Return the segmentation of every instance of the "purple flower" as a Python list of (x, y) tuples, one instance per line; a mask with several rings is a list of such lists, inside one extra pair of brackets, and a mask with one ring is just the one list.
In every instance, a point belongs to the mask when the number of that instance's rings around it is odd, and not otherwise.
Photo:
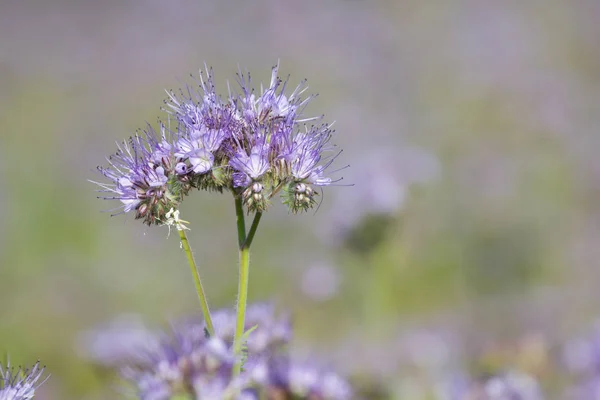
[(572, 338), (563, 345), (563, 361), (568, 371), (572, 374), (575, 379), (575, 385), (569, 389), (570, 394), (567, 398), (580, 399), (595, 399), (600, 398), (600, 320), (596, 320), (589, 331), (583, 335)]
[(257, 146), (251, 149), (250, 155), (246, 154), (244, 151), (234, 154), (230, 160), (229, 164), (236, 172), (233, 173), (233, 181), (234, 187), (248, 186), (249, 184), (258, 180), (269, 170), (270, 165), (266, 156), (259, 146)]
[[(292, 338), (292, 328), (289, 316), (285, 315), (277, 317), (274, 305), (270, 303), (256, 303), (248, 306), (245, 324), (245, 331), (255, 326), (257, 327), (248, 338), (247, 347), (250, 354), (258, 354), (273, 351), (280, 347), (289, 343)], [(233, 343), (236, 324), (236, 315), (235, 310), (225, 309), (216, 311), (212, 315), (213, 322), (215, 326), (216, 335), (228, 343)], [(198, 326), (196, 323), (190, 326)]]
[(470, 379), (465, 376), (456, 376), (445, 389), (440, 387), (441, 391), (439, 395), (452, 400), (462, 400), (471, 399), (494, 400), (514, 399), (525, 400), (540, 400), (544, 399), (539, 384), (536, 379), (518, 370), (508, 370), (508, 371), (483, 379)]
[[(215, 312), (212, 317), (215, 328), (215, 336), (207, 337), (204, 322), (191, 320), (174, 325), (170, 334), (162, 334), (146, 329), (138, 322), (121, 322), (104, 333), (97, 331), (87, 335), (86, 345), (90, 347), (91, 358), (102, 365), (119, 368), (124, 379), (132, 384), (136, 397), (148, 400), (167, 400), (177, 396), (199, 399), (218, 399), (229, 398), (242, 400), (290, 398), (299, 399), (344, 400), (352, 398), (350, 386), (342, 377), (310, 360), (297, 361), (286, 354), (292, 335), (289, 316), (277, 317), (274, 306), (269, 303), (258, 303), (248, 307), (245, 329), (256, 328), (250, 333), (246, 345), (246, 360), (241, 375), (234, 378), (232, 374), (232, 366), (237, 359), (233, 352), (232, 344), (236, 326), (236, 315), (234, 310), (226, 309)], [(129, 348), (114, 343), (123, 339), (129, 343)], [(101, 349), (110, 355), (97, 353)], [(228, 397), (238, 392), (239, 397)]]
[(206, 338), (203, 332), (196, 335), (192, 330), (179, 331), (174, 329), (173, 335), (163, 337), (158, 347), (145, 355), (148, 360), (140, 365), (127, 366), (122, 369), (123, 377), (133, 383), (140, 398), (145, 399), (169, 399), (173, 396), (185, 394), (192, 395), (196, 398), (223, 398), (219, 396), (209, 397), (218, 390), (221, 395), (229, 390), (232, 380), (231, 373), (235, 358), (231, 349), (218, 337)]
[(289, 96), (285, 93), (289, 78), (284, 80), (278, 76), (279, 66), (273, 67), (269, 86), (256, 93), (249, 75), (238, 74), (239, 95), (230, 89), (227, 100), (223, 100), (216, 92), (212, 69), (201, 70), (197, 88), (189, 86), (177, 94), (169, 90), (165, 110), (177, 123), (176, 133), (172, 134), (162, 125), (162, 137), (158, 139), (151, 128), (119, 146), (119, 151), (109, 160), (110, 166), (99, 171), (113, 183), (107, 184), (98, 183), (102, 189), (113, 194), (111, 198), (121, 200), (123, 212), (136, 211), (136, 218), (143, 218), (147, 224), (159, 223), (170, 208), (176, 208), (190, 188), (222, 191), (231, 190), (235, 196), (240, 196), (249, 211), (265, 211), (274, 195), (281, 192), (283, 201), (293, 212), (304, 211), (316, 204), (317, 188), (330, 185), (335, 182), (328, 175), (327, 170), (339, 153), (332, 154), (333, 147), (329, 143), (333, 132), (330, 125), (308, 126), (303, 124), (323, 117), (304, 117), (303, 112), (306, 105), (314, 96), (302, 96), (307, 89), (305, 81), (301, 82)]
[(288, 97), (284, 94), (289, 77), (284, 81), (278, 76), (279, 64), (272, 68), (271, 78), (269, 87), (265, 90), (261, 90), (261, 94), (256, 96), (249, 73), (246, 75), (238, 74), (238, 82), (241, 89), (242, 93), (235, 102), (239, 102), (242, 111), (242, 115), (250, 125), (276, 120), (282, 121), (287, 124), (294, 125), (300, 122), (306, 122), (317, 118), (298, 119), (301, 112), (306, 105), (314, 96), (309, 96), (304, 99), (300, 96), (309, 88), (303, 80)]
[(229, 133), (223, 129), (212, 129), (208, 128), (200, 137), (204, 148), (211, 152), (215, 152), (221, 148), (223, 141), (229, 137)]
[(190, 166), (183, 169), (182, 167), (177, 171), (184, 173), (188, 173), (192, 171), (197, 174), (203, 174), (211, 170), (214, 162), (214, 158), (211, 152), (204, 147), (201, 139), (193, 139), (181, 138), (177, 143), (177, 151), (175, 154), (180, 160), (177, 165), (184, 164), (186, 159), (189, 161)]
[(210, 117), (219, 113), (224, 107), (218, 95), (216, 94), (212, 76), (212, 70), (207, 69), (206, 73), (207, 77), (205, 81), (202, 69), (200, 72), (200, 79), (199, 86), (202, 92), (197, 92), (190, 87), (187, 87), (187, 93), (181, 90), (178, 96), (172, 91), (167, 91), (169, 98), (166, 104), (168, 107), (167, 112), (173, 115), (191, 131), (200, 130), (208, 122)]
[[(232, 185), (242, 196), (248, 209), (262, 211), (267, 207), (267, 201), (282, 188), (289, 194), (284, 194), (284, 202), (290, 206), (294, 212), (312, 207), (316, 193), (312, 186), (327, 186), (333, 182), (324, 172), (336, 157), (324, 154), (333, 150), (329, 143), (332, 133), (329, 124), (301, 129), (302, 124), (322, 117), (303, 117), (302, 112), (313, 96), (301, 97), (307, 89), (305, 81), (301, 82), (288, 97), (285, 92), (289, 77), (285, 81), (278, 77), (279, 65), (273, 67), (269, 86), (257, 95), (249, 74), (239, 73), (237, 81), (242, 94), (234, 94), (230, 89), (228, 102), (223, 102), (216, 93), (211, 70), (201, 71), (199, 89), (196, 93), (190, 88), (178, 96), (170, 92), (169, 112), (176, 117), (187, 133), (184, 137), (199, 138), (205, 136), (211, 127), (216, 134), (210, 139), (202, 139), (203, 144), (184, 143), (184, 154), (199, 148), (207, 149), (214, 154), (223, 149), (228, 159), (227, 167), (231, 169)], [(225, 165), (214, 162), (221, 167)]]
[(283, 203), (289, 206), (292, 212), (304, 211), (309, 208), (313, 207), (316, 202), (315, 198), (317, 194), (313, 186), (321, 187), (331, 185), (334, 181), (325, 174), (326, 169), (331, 165), (339, 153), (332, 155), (327, 155), (332, 149), (328, 143), (332, 133), (329, 126), (322, 125), (317, 127), (313, 126), (308, 130), (289, 138), (282, 140), (282, 149), (277, 162), (279, 175), (287, 176), (282, 196)]
[(112, 193), (112, 195), (102, 199), (116, 199), (121, 201), (123, 212), (136, 211), (136, 219), (141, 218), (149, 225), (161, 222), (168, 211), (172, 208), (177, 208), (183, 196), (189, 190), (190, 186), (185, 179), (179, 179), (177, 171), (173, 169), (179, 165), (176, 161), (173, 152), (174, 147), (167, 139), (166, 130), (163, 126), (162, 138), (158, 140), (153, 129), (148, 126), (148, 130), (133, 136), (130, 140), (118, 145), (118, 151), (112, 156), (108, 158), (109, 167), (98, 167), (99, 172), (113, 182), (108, 184), (96, 182), (101, 188), (100, 192)]
[[(206, 71), (200, 71), (199, 86), (199, 92), (189, 86), (185, 90), (180, 90), (178, 95), (171, 91), (167, 92), (169, 98), (166, 102), (167, 107), (165, 111), (174, 117), (182, 125), (181, 129), (188, 138), (198, 138), (210, 131), (217, 131), (219, 136), (226, 137), (240, 129), (241, 125), (231, 104), (223, 102), (216, 92), (213, 80), (213, 74), (212, 69), (206, 68)], [(217, 149), (212, 149), (209, 151), (214, 151)]]
[(299, 361), (286, 356), (264, 358), (257, 363), (250, 363), (251, 378), (253, 383), (259, 388), (266, 389), (268, 393), (281, 393), (282, 398), (330, 400), (347, 400), (352, 398), (352, 389), (348, 382), (337, 374), (329, 370), (317, 366), (314, 362), (307, 361)]
[(292, 177), (296, 183), (300, 182), (312, 184), (319, 186), (325, 186), (331, 184), (332, 179), (324, 176), (325, 169), (332, 163), (334, 158), (330, 158), (325, 164), (320, 164), (325, 151), (329, 150), (327, 146), (331, 133), (328, 127), (322, 126), (320, 127), (313, 127), (305, 134), (297, 135), (293, 143), (290, 153), (286, 155), (291, 166), (290, 169)]
[(20, 369), (16, 370), (12, 369), (8, 363), (5, 369), (0, 364), (0, 400), (27, 400), (33, 398), (38, 387), (44, 383), (48, 378), (38, 383), (44, 372), (45, 367), (40, 367), (39, 360), (34, 366), (29, 369)]
[(241, 150), (231, 156), (229, 163), (233, 170), (232, 177), (234, 188), (244, 188), (242, 195), (245, 203), (250, 210), (263, 211), (267, 208), (269, 193), (265, 191), (265, 186), (263, 182), (263, 176), (270, 170), (270, 164), (268, 160), (268, 154), (265, 150), (265, 146), (256, 145), (250, 149), (250, 154), (246, 154), (246, 150)]
[(157, 332), (149, 329), (140, 318), (134, 315), (122, 315), (104, 326), (83, 332), (79, 336), (77, 350), (81, 356), (95, 363), (108, 368), (117, 367), (125, 363), (141, 365), (148, 361), (144, 356), (159, 349), (160, 341)]

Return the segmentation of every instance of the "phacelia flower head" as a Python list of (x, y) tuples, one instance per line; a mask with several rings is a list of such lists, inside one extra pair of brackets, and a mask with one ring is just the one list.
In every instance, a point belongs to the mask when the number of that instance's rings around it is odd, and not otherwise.
[[(273, 196), (280, 192), (284, 203), (294, 212), (306, 210), (316, 204), (317, 187), (328, 186), (334, 182), (325, 172), (335, 158), (334, 148), (329, 142), (333, 132), (330, 125), (307, 126), (308, 122), (318, 120), (322, 117), (303, 117), (303, 111), (313, 96), (302, 97), (307, 88), (305, 81), (301, 82), (289, 96), (285, 94), (288, 79), (282, 80), (278, 75), (279, 65), (273, 67), (269, 87), (260, 89), (260, 95), (253, 86), (250, 74), (238, 74), (239, 93), (229, 90), (228, 100), (224, 100), (216, 93), (212, 70), (200, 71), (198, 90), (189, 87), (178, 95), (170, 91), (166, 109), (179, 123), (183, 138), (180, 147), (186, 147), (180, 156), (200, 152), (203, 157), (200, 169), (211, 168), (209, 177), (217, 172), (221, 178), (220, 185), (229, 189), (242, 198), (249, 211), (263, 211), (267, 209)], [(204, 188), (211, 188), (211, 183), (205, 178)]]
[(292, 212), (304, 211), (315, 205), (319, 189), (334, 183), (327, 170), (339, 153), (330, 142), (333, 132), (328, 124), (308, 125), (323, 117), (305, 117), (302, 113), (313, 96), (303, 96), (308, 87), (303, 80), (289, 95), (285, 93), (289, 79), (283, 80), (278, 76), (279, 66), (273, 67), (269, 86), (256, 92), (249, 74), (237, 74), (238, 92), (230, 89), (226, 99), (216, 93), (212, 69), (201, 70), (197, 87), (190, 86), (178, 92), (169, 91), (164, 110), (177, 125), (174, 133), (162, 126), (159, 138), (151, 127), (120, 145), (117, 153), (108, 159), (110, 166), (98, 168), (111, 183), (98, 183), (104, 191), (113, 194), (106, 198), (121, 200), (123, 212), (135, 211), (135, 216), (149, 225), (162, 222), (167, 211), (177, 207), (191, 188), (220, 191), (231, 190), (236, 197), (241, 198), (248, 211), (262, 212), (267, 209), (273, 196), (279, 193)]
[(12, 369), (8, 363), (5, 369), (0, 364), (0, 400), (26, 400), (34, 398), (35, 392), (40, 385), (44, 383), (47, 378), (40, 382), (40, 380), (43, 375), (45, 367), (41, 367), (38, 361), (33, 367), (26, 369), (20, 368), (16, 370)]

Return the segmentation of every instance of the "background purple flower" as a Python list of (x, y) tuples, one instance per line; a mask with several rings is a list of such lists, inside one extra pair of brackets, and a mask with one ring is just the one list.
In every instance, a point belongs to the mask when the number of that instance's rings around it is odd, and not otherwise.
[[(176, 395), (190, 395), (198, 399), (220, 399), (237, 391), (243, 391), (243, 398), (278, 400), (282, 398), (332, 400), (348, 400), (352, 398), (351, 386), (339, 375), (308, 358), (301, 359), (289, 355), (288, 350), (292, 337), (291, 321), (287, 315), (277, 316), (274, 306), (268, 303), (259, 303), (249, 306), (246, 321), (246, 329), (254, 328), (246, 344), (246, 360), (242, 374), (236, 378), (232, 378), (232, 366), (236, 359), (232, 350), (236, 321), (235, 311), (228, 309), (215, 311), (212, 317), (215, 328), (215, 337), (207, 337), (203, 321), (189, 320), (173, 324), (171, 333), (161, 333), (143, 329), (138, 320), (127, 323), (122, 320), (116, 325), (111, 325), (108, 330), (89, 331), (82, 336), (82, 351), (93, 361), (107, 367), (119, 369), (123, 378), (131, 384), (135, 395), (142, 399), (167, 400)], [(130, 344), (128, 348), (120, 345), (123, 340)]]
[(10, 363), (3, 367), (0, 363), (0, 400), (28, 400), (34, 398), (36, 389), (46, 381), (48, 377), (40, 382), (40, 380), (44, 374), (45, 367), (41, 367), (39, 361), (29, 369), (18, 368), (18, 369), (11, 368)]

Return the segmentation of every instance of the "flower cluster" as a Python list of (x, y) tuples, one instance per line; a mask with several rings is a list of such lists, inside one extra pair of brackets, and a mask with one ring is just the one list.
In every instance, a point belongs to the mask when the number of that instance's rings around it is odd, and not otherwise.
[(20, 368), (16, 370), (12, 369), (8, 363), (4, 370), (0, 364), (0, 400), (26, 400), (31, 399), (34, 397), (36, 389), (46, 381), (38, 382), (44, 373), (44, 367), (41, 368), (38, 361), (34, 366), (29, 369), (24, 369)]
[[(249, 336), (246, 345), (249, 353), (256, 354), (267, 352), (273, 353), (287, 344), (292, 338), (292, 328), (289, 316), (285, 315), (275, 318), (276, 313), (275, 308), (272, 303), (256, 303), (248, 307), (245, 322), (247, 328), (257, 327)], [(213, 321), (216, 330), (215, 335), (232, 344), (234, 338), (236, 321), (236, 315), (234, 310), (230, 309), (222, 309), (212, 314)], [(204, 326), (204, 322), (190, 324), (191, 327)]]
[(568, 389), (567, 394), (564, 398), (575, 399), (588, 399), (598, 398), (600, 391), (600, 320), (596, 320), (590, 330), (584, 334), (572, 338), (563, 345), (562, 353), (564, 366), (573, 378), (574, 385)]
[[(307, 360), (299, 361), (291, 357), (286, 349), (292, 337), (289, 318), (276, 318), (274, 308), (269, 304), (255, 304), (248, 308), (247, 328), (256, 327), (247, 340), (245, 355), (246, 359), (242, 373), (234, 378), (232, 373), (233, 365), (237, 359), (232, 349), (235, 314), (227, 310), (214, 312), (215, 336), (207, 337), (204, 323), (197, 321), (187, 321), (174, 326), (171, 334), (150, 334), (137, 335), (142, 343), (129, 343), (139, 351), (133, 358), (127, 350), (121, 360), (121, 374), (124, 379), (132, 383), (138, 398), (148, 400), (166, 400), (176, 397), (190, 399), (242, 399), (247, 400), (270, 399), (275, 400), (284, 399), (344, 400), (352, 398), (352, 392), (347, 382), (338, 375)], [(116, 366), (112, 357), (109, 367)], [(95, 360), (101, 363), (105, 361), (102, 357)], [(144, 345), (150, 336), (150, 345)], [(119, 351), (123, 351), (122, 346), (118, 346)], [(100, 339), (106, 342), (103, 334)]]
[(509, 370), (509, 371), (491, 376), (484, 379), (475, 379), (459, 378), (453, 382), (449, 389), (443, 392), (449, 399), (456, 400), (467, 400), (471, 399), (492, 400), (509, 400), (513, 399), (528, 400), (542, 400), (544, 397), (537, 381), (529, 375), (518, 370)]
[(107, 199), (121, 200), (123, 212), (135, 210), (136, 216), (149, 225), (161, 222), (171, 208), (176, 208), (191, 188), (220, 191), (229, 190), (241, 198), (248, 211), (261, 212), (267, 209), (273, 196), (279, 193), (283, 202), (293, 212), (303, 211), (316, 205), (317, 188), (329, 185), (334, 181), (324, 173), (337, 156), (329, 142), (333, 132), (330, 125), (316, 122), (322, 117), (304, 118), (302, 114), (306, 105), (313, 96), (301, 97), (308, 87), (303, 81), (288, 97), (284, 94), (288, 81), (279, 78), (277, 66), (273, 68), (269, 87), (256, 94), (249, 74), (238, 73), (239, 94), (230, 90), (227, 100), (223, 99), (216, 93), (212, 70), (201, 71), (197, 89), (190, 87), (177, 93), (169, 91), (164, 110), (177, 122), (173, 131), (162, 123), (160, 136), (150, 127), (120, 145), (117, 153), (108, 159), (109, 167), (99, 167), (99, 171), (110, 180), (109, 184), (94, 182), (101, 186), (102, 191), (112, 193)]

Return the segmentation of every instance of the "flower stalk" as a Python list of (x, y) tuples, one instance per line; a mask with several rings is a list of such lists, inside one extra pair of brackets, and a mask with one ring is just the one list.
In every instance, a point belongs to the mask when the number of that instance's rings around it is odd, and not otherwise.
[(236, 326), (234, 338), (234, 352), (238, 358), (233, 367), (233, 375), (236, 376), (240, 375), (242, 365), (241, 360), (242, 342), (245, 329), (245, 319), (248, 295), (249, 271), (250, 266), (249, 261), (249, 250), (259, 224), (262, 215), (261, 211), (256, 213), (250, 229), (246, 235), (243, 203), (240, 197), (235, 197), (239, 251), (239, 271), (238, 296), (236, 314)]
[[(282, 203), (294, 214), (307, 211), (316, 206), (324, 188), (337, 183), (341, 178), (333, 180), (328, 169), (340, 154), (330, 142), (333, 133), (332, 124), (322, 122), (323, 115), (312, 117), (304, 115), (305, 106), (315, 97), (303, 95), (309, 87), (302, 80), (288, 96), (285, 92), (289, 80), (279, 78), (279, 63), (272, 68), (270, 83), (259, 91), (255, 89), (249, 73), (237, 73), (238, 90), (230, 90), (226, 100), (216, 93), (212, 68), (201, 71), (196, 87), (190, 86), (177, 92), (169, 91), (163, 110), (168, 114), (168, 121), (160, 123), (159, 132), (149, 126), (118, 146), (117, 152), (107, 159), (108, 166), (97, 168), (109, 183), (96, 182), (103, 199), (121, 201), (119, 214), (131, 212), (148, 225), (164, 225), (177, 227), (182, 247), (185, 251), (203, 312), (208, 335), (213, 336), (215, 332), (206, 297), (186, 234), (185, 221), (179, 219), (179, 206), (192, 189), (222, 193), (227, 190), (233, 194), (235, 201), (239, 257), (239, 275), (235, 330), (233, 349), (237, 359), (232, 370), (234, 376), (238, 376), (242, 367), (242, 351), (245, 338), (249, 333), (244, 331), (248, 294), (250, 260), (249, 251), (263, 213), (272, 205), (271, 200), (278, 194)], [(255, 214), (249, 231), (246, 231), (245, 214)]]
[(200, 302), (208, 334), (212, 337), (215, 333), (206, 297), (192, 252), (184, 229), (178, 229), (179, 234), (182, 246), (186, 254), (197, 292)]

